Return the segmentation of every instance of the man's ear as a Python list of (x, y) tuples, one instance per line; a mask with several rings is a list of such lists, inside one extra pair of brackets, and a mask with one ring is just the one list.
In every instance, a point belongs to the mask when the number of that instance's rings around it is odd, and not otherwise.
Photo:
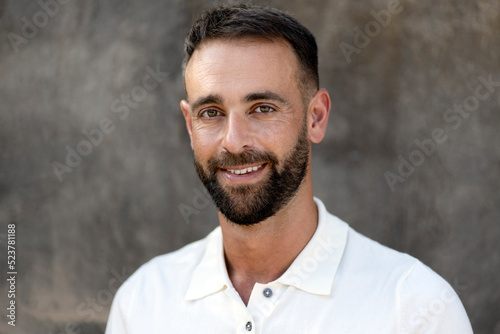
[(329, 113), (331, 105), (330, 97), (328, 93), (325, 89), (319, 89), (309, 103), (308, 114), (308, 132), (310, 141), (314, 143), (318, 143), (322, 141), (325, 135), (326, 130), (328, 122)]
[(181, 100), (180, 105), (180, 107), (183, 113), (184, 119), (185, 117), (186, 127), (190, 137), (191, 147), (193, 150), (192, 133), (192, 121), (191, 112), (189, 104), (186, 100)]

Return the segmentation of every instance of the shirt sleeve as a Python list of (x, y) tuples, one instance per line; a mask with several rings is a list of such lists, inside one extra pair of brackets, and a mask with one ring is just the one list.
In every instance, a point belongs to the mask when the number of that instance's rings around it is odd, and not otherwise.
[(129, 319), (129, 314), (130, 312), (129, 307), (133, 304), (132, 301), (134, 297), (134, 289), (131, 289), (129, 285), (132, 283), (128, 280), (119, 288), (113, 300), (110, 313), (106, 327), (105, 334), (131, 334), (127, 324), (127, 319)]
[(399, 287), (399, 321), (400, 333), (409, 334), (439, 334), (443, 333), (466, 334), (473, 334), (471, 325), (465, 310), (457, 294), (451, 286), (442, 278), (428, 267), (418, 261), (409, 273), (401, 283)]

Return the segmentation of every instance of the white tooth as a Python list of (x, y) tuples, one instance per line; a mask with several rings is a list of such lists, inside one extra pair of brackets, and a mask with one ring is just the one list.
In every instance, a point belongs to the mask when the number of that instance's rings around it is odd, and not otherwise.
[(238, 170), (228, 169), (227, 170), (234, 174), (234, 173), (240, 175), (238, 174), (243, 174), (258, 170), (262, 165), (257, 166), (251, 167), (250, 167)]

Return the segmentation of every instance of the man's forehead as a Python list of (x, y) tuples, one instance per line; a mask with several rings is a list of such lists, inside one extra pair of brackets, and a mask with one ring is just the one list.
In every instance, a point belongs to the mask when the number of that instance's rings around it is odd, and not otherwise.
[[(274, 41), (260, 38), (241, 38), (228, 40), (218, 39), (205, 41), (196, 50), (186, 67), (185, 76), (186, 89), (189, 98), (193, 98), (192, 93), (198, 92), (204, 95), (215, 92), (221, 94), (228, 89), (240, 90), (247, 89), (251, 91), (275, 90), (277, 86), (286, 86), (296, 76), (298, 65), (295, 55), (290, 45), (283, 41), (278, 40)], [(292, 84), (297, 84), (295, 79)]]
[[(291, 46), (287, 41), (280, 39), (269, 39), (249, 37), (243, 38), (219, 39), (208, 39), (200, 43), (192, 55), (186, 67), (185, 76), (189, 75), (191, 70), (216, 70), (218, 64), (223, 70), (226, 65), (241, 65), (242, 70), (246, 66), (256, 67), (259, 65), (266, 65), (277, 66), (284, 61), (290, 66), (297, 68), (298, 64), (295, 54)], [(256, 57), (260, 62), (255, 63)]]

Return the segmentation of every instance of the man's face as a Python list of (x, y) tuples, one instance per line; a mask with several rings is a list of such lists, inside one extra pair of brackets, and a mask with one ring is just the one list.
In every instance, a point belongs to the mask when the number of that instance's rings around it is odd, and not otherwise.
[(186, 68), (185, 78), (189, 104), (183, 100), (181, 104), (191, 138), (197, 173), (211, 195), (220, 212), (232, 222), (243, 225), (251, 225), (262, 221), (275, 214), (294, 196), (306, 173), (309, 162), (309, 143), (307, 131), (306, 112), (297, 83), (298, 64), (291, 47), (282, 42), (243, 39), (230, 41), (215, 40), (205, 42), (195, 51)]

